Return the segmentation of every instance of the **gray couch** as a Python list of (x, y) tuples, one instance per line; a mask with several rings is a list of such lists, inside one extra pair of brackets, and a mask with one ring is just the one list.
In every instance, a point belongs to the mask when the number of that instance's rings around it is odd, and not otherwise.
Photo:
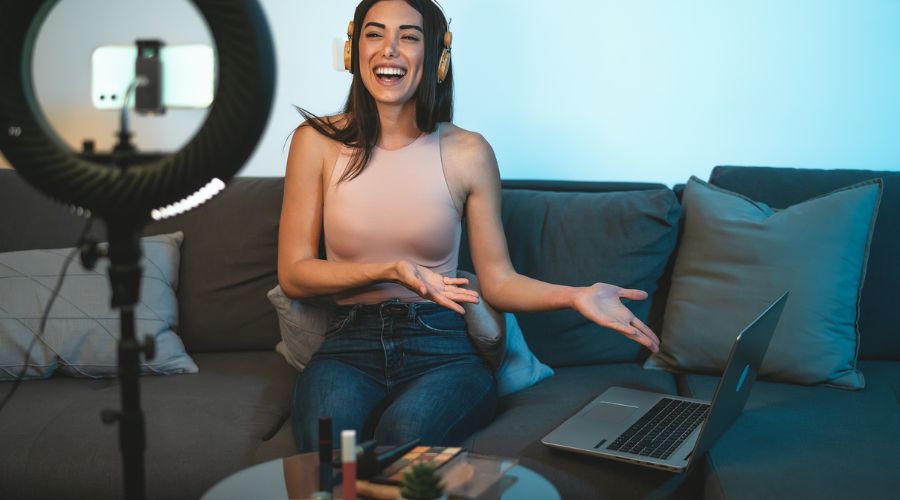
[[(646, 354), (616, 335), (605, 335), (569, 312), (518, 315), (525, 336), (537, 356), (555, 368), (556, 375), (528, 389), (503, 398), (497, 420), (464, 443), (475, 452), (511, 456), (550, 479), (564, 498), (702, 497), (707, 498), (827, 498), (896, 496), (900, 490), (900, 462), (893, 448), (900, 443), (900, 338), (887, 301), (900, 298), (900, 225), (900, 173), (718, 167), (710, 180), (779, 208), (868, 177), (884, 177), (885, 187), (862, 303), (860, 364), (868, 382), (865, 390), (853, 392), (823, 387), (804, 387), (763, 381), (756, 385), (744, 414), (691, 474), (678, 475), (548, 450), (539, 439), (605, 388), (615, 385), (710, 398), (717, 378), (709, 375), (675, 375), (640, 368)], [(247, 466), (295, 452), (289, 422), (289, 401), (295, 373), (273, 349), (279, 338), (276, 316), (264, 293), (276, 284), (276, 242), (283, 181), (277, 178), (237, 178), (226, 191), (198, 210), (148, 228), (148, 235), (184, 230), (178, 296), (180, 320), (177, 331), (200, 369), (198, 374), (142, 378), (142, 403), (147, 421), (146, 472), (149, 498), (196, 498), (220, 479)], [(578, 285), (594, 277), (621, 279), (599, 262), (589, 277), (570, 263), (592, 262), (591, 235), (579, 225), (593, 223), (593, 214), (578, 214), (577, 210), (601, 210), (608, 232), (603, 239), (636, 238), (621, 221), (640, 206), (658, 212), (647, 219), (656, 222), (645, 269), (631, 277), (654, 291), (652, 302), (637, 306), (661, 332), (668, 277), (676, 250), (679, 210), (675, 192), (662, 185), (507, 181), (504, 185), (504, 221), (514, 265), (526, 274)], [(56, 376), (47, 380), (25, 382), (0, 417), (0, 498), (119, 498), (122, 490), (117, 430), (101, 423), (99, 412), (120, 404), (116, 380), (84, 380)], [(74, 244), (83, 222), (27, 186), (13, 170), (0, 173), (0, 251), (67, 247)], [(464, 241), (460, 267), (471, 266)], [(558, 267), (568, 251), (584, 253)], [(548, 234), (562, 235), (545, 248)], [(0, 396), (6, 393), (10, 383), (0, 383)], [(605, 245), (612, 256), (617, 246)]]

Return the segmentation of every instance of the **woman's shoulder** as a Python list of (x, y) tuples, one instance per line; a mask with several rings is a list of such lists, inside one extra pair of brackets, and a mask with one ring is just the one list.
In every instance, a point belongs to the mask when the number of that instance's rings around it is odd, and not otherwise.
[(295, 129), (291, 142), (291, 147), (305, 150), (309, 153), (315, 152), (319, 152), (323, 154), (332, 154), (341, 149), (342, 145), (339, 141), (327, 136), (311, 124), (311, 120), (316, 120), (319, 127), (327, 129), (340, 129), (346, 125), (347, 119), (346, 114), (338, 114), (313, 118), (304, 122)]
[(469, 155), (479, 156), (488, 155), (492, 156), (493, 152), (491, 147), (487, 140), (479, 133), (464, 129), (450, 122), (444, 122), (441, 127), (441, 147), (455, 156), (462, 155), (472, 157)]
[(475, 185), (483, 185), (499, 175), (496, 159), (494, 152), (487, 140), (479, 133), (467, 130), (450, 123), (444, 123), (441, 127), (441, 145), (443, 166), (449, 182), (462, 186), (461, 190), (466, 193), (471, 193)]
[[(347, 114), (338, 114), (336, 115), (331, 115), (311, 118), (303, 122), (295, 129), (294, 136), (310, 141), (316, 141), (324, 144), (329, 143), (337, 143), (339, 142), (322, 133), (319, 129), (334, 130), (340, 130), (347, 125)], [(313, 126), (314, 121), (317, 126)]]

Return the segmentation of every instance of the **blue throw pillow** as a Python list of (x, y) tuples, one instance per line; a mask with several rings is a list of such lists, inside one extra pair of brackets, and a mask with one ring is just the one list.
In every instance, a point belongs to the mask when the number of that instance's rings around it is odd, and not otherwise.
[(528, 346), (514, 314), (510, 313), (504, 313), (506, 329), (506, 352), (502, 364), (497, 372), (498, 390), (499, 397), (514, 393), (529, 387), (553, 375), (554, 371), (535, 356)]
[(848, 389), (864, 388), (864, 377), (857, 367), (858, 333), (858, 310), (870, 242), (882, 188), (880, 180), (866, 181), (777, 211), (740, 195), (692, 177), (685, 189), (683, 200), (685, 227), (674, 269), (665, 315), (661, 349), (647, 360), (644, 367), (667, 369), (680, 372), (722, 372), (737, 333), (768, 304), (786, 290), (792, 292), (761, 368), (760, 377), (800, 384), (825, 384)]

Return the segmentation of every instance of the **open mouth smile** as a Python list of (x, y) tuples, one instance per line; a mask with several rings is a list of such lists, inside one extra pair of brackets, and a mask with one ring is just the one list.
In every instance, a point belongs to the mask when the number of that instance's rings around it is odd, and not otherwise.
[(377, 81), (383, 85), (392, 86), (399, 84), (405, 77), (407, 73), (406, 69), (394, 66), (376, 66), (373, 71)]

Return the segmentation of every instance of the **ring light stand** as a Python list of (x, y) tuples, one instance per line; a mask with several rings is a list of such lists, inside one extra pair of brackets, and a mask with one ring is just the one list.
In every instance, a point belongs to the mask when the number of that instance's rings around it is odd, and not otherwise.
[(159, 207), (176, 204), (216, 178), (226, 183), (248, 159), (266, 126), (274, 93), (275, 69), (274, 52), (268, 26), (258, 0), (192, 0), (210, 28), (218, 54), (218, 80), (214, 102), (201, 129), (183, 149), (168, 157), (150, 163), (122, 168), (98, 164), (76, 156), (54, 133), (41, 112), (35, 96), (31, 70), (34, 44), (41, 25), (58, 0), (0, 0), (0, 149), (22, 177), (57, 200), (88, 210), (105, 221), (108, 233), (112, 306), (120, 310), (121, 332), (118, 348), (122, 411), (103, 411), (103, 421), (120, 424), (120, 447), (123, 457), (125, 498), (141, 500), (145, 496), (143, 456), (145, 445), (144, 417), (140, 407), (139, 376), (140, 353), (151, 359), (154, 351), (152, 339), (139, 343), (134, 332), (134, 307), (138, 299), (141, 271), (139, 260), (141, 256), (140, 235), (151, 214), (174, 213)]

